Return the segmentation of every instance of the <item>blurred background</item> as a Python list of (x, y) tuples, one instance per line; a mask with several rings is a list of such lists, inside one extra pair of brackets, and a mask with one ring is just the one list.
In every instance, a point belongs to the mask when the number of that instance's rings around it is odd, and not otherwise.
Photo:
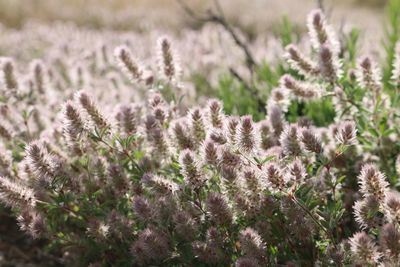
[[(43, 22), (62, 21), (71, 21), (81, 26), (127, 30), (145, 30), (150, 27), (165, 28), (178, 31), (183, 27), (196, 26), (191, 18), (181, 9), (176, 0), (29, 0), (0, 0), (0, 23), (10, 27), (20, 27), (32, 20)], [(308, 11), (315, 6), (322, 1), (327, 10), (331, 10), (332, 18), (335, 22), (344, 20), (348, 23), (372, 30), (379, 29), (386, 0), (280, 0), (219, 0), (227, 16), (233, 23), (252, 34), (269, 30), (286, 14), (294, 22), (303, 22)], [(182, 0), (189, 6), (199, 12), (203, 12), (212, 5), (213, 0)]]

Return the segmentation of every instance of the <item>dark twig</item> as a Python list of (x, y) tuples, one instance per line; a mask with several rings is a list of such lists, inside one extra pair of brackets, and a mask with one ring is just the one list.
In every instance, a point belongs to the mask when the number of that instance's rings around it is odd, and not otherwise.
[[(199, 15), (192, 9), (182, 0), (177, 0), (178, 3), (183, 10), (190, 16), (194, 19), (203, 23), (210, 22), (218, 24), (222, 26), (228, 33), (234, 41), (237, 46), (244, 52), (246, 65), (252, 77), (254, 72), (258, 67), (258, 65), (253, 56), (247, 44), (243, 41), (241, 39), (233, 27), (229, 23), (226, 18), (224, 14), (223, 9), (218, 0), (213, 0), (217, 13), (209, 9), (205, 15)], [(250, 92), (253, 97), (257, 99), (258, 107), (259, 112), (265, 112), (265, 105), (264, 101), (260, 98), (259, 94), (256, 88), (243, 79), (231, 66), (229, 70), (232, 75), (240, 82), (244, 85), (246, 89)]]
[(177, 0), (178, 3), (185, 12), (189, 15), (196, 20), (203, 22), (211, 22), (216, 23), (222, 26), (229, 34), (233, 39), (236, 45), (240, 47), (243, 51), (245, 55), (246, 59), (246, 65), (252, 73), (258, 65), (255, 60), (246, 43), (243, 41), (241, 39), (235, 31), (233, 27), (229, 24), (223, 13), (223, 10), (218, 0), (214, 0), (215, 5), (218, 12), (218, 14), (212, 11), (213, 10), (208, 10), (207, 15), (201, 16), (197, 14), (188, 6), (181, 0)]

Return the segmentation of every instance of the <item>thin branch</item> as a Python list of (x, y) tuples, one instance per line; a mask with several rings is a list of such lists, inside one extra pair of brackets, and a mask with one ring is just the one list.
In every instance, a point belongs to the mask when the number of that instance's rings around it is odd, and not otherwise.
[(234, 41), (236, 45), (240, 47), (243, 51), (245, 55), (246, 61), (246, 65), (252, 73), (254, 69), (258, 67), (258, 65), (255, 60), (246, 43), (243, 41), (241, 39), (235, 31), (233, 27), (229, 24), (227, 20), (223, 14), (223, 10), (218, 0), (214, 0), (215, 5), (217, 10), (219, 14), (214, 13), (212, 10), (208, 10), (207, 15), (201, 16), (197, 14), (188, 6), (181, 0), (177, 0), (178, 3), (185, 12), (189, 15), (196, 20), (203, 22), (211, 22), (216, 23), (220, 25), (227, 31)]

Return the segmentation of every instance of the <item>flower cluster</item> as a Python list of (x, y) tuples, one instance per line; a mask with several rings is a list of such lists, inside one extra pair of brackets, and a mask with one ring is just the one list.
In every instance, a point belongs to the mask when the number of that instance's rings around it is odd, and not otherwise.
[[(126, 43), (109, 52), (110, 48), (102, 46), (94, 53), (62, 49), (45, 60), (34, 60), (26, 71), (10, 58), (0, 60), (1, 81), (0, 132), (2, 143), (0, 154), (0, 200), (16, 214), (20, 228), (35, 238), (46, 240), (57, 253), (63, 252), (62, 262), (68, 266), (78, 262), (83, 266), (259, 266), (296, 265), (344, 266), (352, 263), (362, 266), (396, 266), (400, 261), (400, 195), (391, 188), (397, 185), (396, 169), (399, 164), (398, 128), (397, 99), (385, 86), (398, 86), (399, 54), (395, 56), (390, 83), (384, 83), (378, 67), (370, 57), (364, 57), (355, 64), (349, 58), (321, 10), (315, 10), (309, 14), (308, 25), (312, 53), (307, 57), (296, 44), (287, 45), (285, 73), (274, 82), (279, 86), (270, 90), (265, 113), (259, 116), (231, 114), (225, 110), (224, 101), (210, 97), (205, 101), (195, 101), (196, 97), (207, 97), (193, 93), (184, 76), (185, 58), (179, 59), (172, 39), (162, 36), (158, 42), (156, 66), (149, 63), (153, 60), (139, 60), (139, 54)], [(68, 55), (75, 52), (79, 54), (75, 63)], [(324, 118), (325, 113), (334, 114), (328, 119)]]

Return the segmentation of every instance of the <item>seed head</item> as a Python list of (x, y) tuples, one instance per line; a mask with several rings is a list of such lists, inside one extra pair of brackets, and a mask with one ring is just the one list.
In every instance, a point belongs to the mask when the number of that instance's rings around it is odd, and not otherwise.
[(354, 263), (359, 264), (362, 266), (373, 266), (378, 264), (381, 256), (376, 246), (370, 236), (369, 236), (364, 232), (359, 232), (355, 234), (350, 239), (351, 252), (353, 257)]

